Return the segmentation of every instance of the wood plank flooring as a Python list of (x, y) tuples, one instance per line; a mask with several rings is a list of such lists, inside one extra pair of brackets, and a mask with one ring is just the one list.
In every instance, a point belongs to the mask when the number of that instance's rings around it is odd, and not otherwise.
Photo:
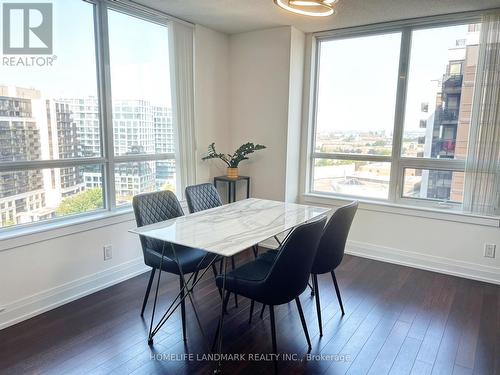
[[(445, 275), (346, 255), (337, 273), (346, 313), (341, 316), (330, 274), (319, 276), (324, 336), (319, 337), (315, 303), (307, 289), (301, 299), (313, 346), (310, 356), (306, 357), (307, 346), (294, 302), (275, 308), (279, 353), (289, 355), (278, 363), (281, 374), (392, 374), (460, 374), (500, 375), (500, 286)], [(149, 274), (144, 274), (0, 331), (0, 374), (210, 374), (215, 363), (199, 359), (206, 351), (189, 302), (187, 306), (188, 342), (183, 343), (180, 314), (176, 312), (157, 335), (152, 348), (147, 345), (147, 335), (152, 305), (152, 297), (143, 320), (138, 316)], [(226, 361), (223, 368), (225, 374), (273, 374), (273, 363), (265, 360), (249, 360), (249, 356), (271, 353), (269, 310), (265, 311), (263, 319), (259, 319), (260, 305), (256, 304), (252, 325), (248, 325), (249, 301), (240, 297), (238, 309), (231, 299), (224, 327), (224, 348), (226, 353), (237, 353), (246, 356), (244, 361)], [(220, 309), (220, 299), (209, 271), (195, 290), (195, 297), (203, 324), (211, 338), (214, 333)], [(162, 276), (158, 311), (165, 309), (178, 290), (178, 281), (175, 276)], [(185, 360), (181, 355), (191, 353), (195, 360)], [(239, 263), (244, 263), (251, 255), (238, 258)]]

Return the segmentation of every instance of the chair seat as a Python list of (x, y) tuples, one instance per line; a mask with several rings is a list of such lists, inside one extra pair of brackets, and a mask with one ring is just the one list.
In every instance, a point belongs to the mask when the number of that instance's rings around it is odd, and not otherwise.
[[(174, 245), (176, 254), (184, 274), (195, 272), (199, 269), (205, 269), (217, 255), (215, 254), (208, 254), (204, 250), (177, 245)], [(166, 244), (165, 253), (161, 270), (179, 275), (180, 273), (179, 267), (177, 263), (170, 244)], [(160, 268), (161, 253), (146, 247), (145, 256), (145, 261), (146, 265), (156, 268)]]
[[(268, 275), (273, 263), (259, 259), (256, 259), (227, 273), (225, 285), (225, 290), (232, 292), (257, 301), (258, 302), (262, 302), (258, 295), (258, 287)], [(222, 288), (223, 284), (223, 276), (219, 275), (216, 279), (217, 287)]]

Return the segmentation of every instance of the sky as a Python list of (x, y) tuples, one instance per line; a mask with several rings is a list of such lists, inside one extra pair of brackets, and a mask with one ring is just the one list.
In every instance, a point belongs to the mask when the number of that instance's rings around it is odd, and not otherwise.
[[(326, 41), (321, 43), (320, 71), (317, 122), (318, 131), (352, 130), (356, 131), (385, 130), (387, 134), (391, 134), (394, 126), (394, 119), (401, 33), (393, 33), (381, 35)], [(467, 34), (467, 25), (456, 26), (415, 31), (412, 36), (412, 42), (405, 122), (405, 130), (413, 131), (418, 130), (421, 117), (420, 106), (422, 102), (429, 101), (429, 93), (433, 80), (440, 80), (445, 72), (448, 61), (449, 48), (454, 46), (456, 40), (465, 38)]]
[[(401, 32), (382, 35), (321, 42), (320, 75), (318, 106), (318, 131), (347, 130), (385, 130), (388, 135), (393, 130)], [(8, 84), (39, 89), (45, 97), (54, 98), (97, 96), (96, 64), (93, 23), (93, 5), (80, 0), (53, 0), (54, 20), (54, 53), (57, 57), (53, 67), (14, 67), (0, 66), (0, 84)], [(113, 11), (108, 11), (109, 26), (112, 93), (114, 99), (146, 99), (157, 105), (171, 106), (168, 46), (168, 32), (166, 27)], [(456, 39), (466, 38), (467, 25), (415, 31), (413, 36), (405, 122), (405, 130), (419, 130), (420, 102), (429, 101), (429, 91), (433, 81), (440, 79), (445, 70), (448, 59), (448, 49), (454, 45)]]
[[(94, 34), (93, 5), (80, 0), (53, 0), (54, 29), (53, 34), (54, 53), (57, 57), (53, 67), (10, 67), (0, 65), (0, 85), (5, 84), (40, 89), (45, 98), (59, 98), (97, 96), (97, 79)], [(171, 106), (168, 40), (168, 31), (166, 27), (114, 11), (110, 10), (108, 14), (110, 45), (111, 77), (113, 99), (137, 99), (148, 100), (156, 105)]]

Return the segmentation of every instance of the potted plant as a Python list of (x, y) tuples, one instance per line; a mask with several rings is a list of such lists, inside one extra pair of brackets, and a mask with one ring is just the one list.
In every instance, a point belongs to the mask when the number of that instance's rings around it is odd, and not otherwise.
[(233, 154), (229, 154), (217, 153), (215, 147), (215, 143), (210, 144), (208, 148), (208, 154), (201, 160), (219, 159), (226, 163), (227, 167), (227, 177), (232, 178), (238, 178), (238, 166), (241, 161), (250, 159), (247, 156), (247, 155), (259, 150), (265, 149), (266, 146), (249, 142), (240, 146)]

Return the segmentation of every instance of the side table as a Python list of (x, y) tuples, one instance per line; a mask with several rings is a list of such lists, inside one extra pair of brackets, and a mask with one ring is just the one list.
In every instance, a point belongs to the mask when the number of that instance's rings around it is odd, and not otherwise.
[(242, 180), (246, 181), (246, 198), (250, 198), (250, 176), (239, 176), (236, 178), (232, 178), (225, 176), (219, 176), (214, 178), (214, 185), (217, 189), (217, 184), (220, 180), (220, 182), (226, 182), (228, 186), (228, 203), (236, 202), (236, 192), (237, 182)]

